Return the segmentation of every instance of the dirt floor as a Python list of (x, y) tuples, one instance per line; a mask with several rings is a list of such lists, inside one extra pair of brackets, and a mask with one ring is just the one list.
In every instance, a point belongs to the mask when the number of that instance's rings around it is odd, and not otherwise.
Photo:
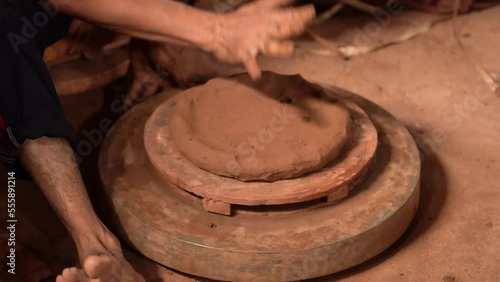
[[(314, 28), (317, 33), (341, 44), (346, 52), (369, 52), (346, 60), (334, 54), (331, 49), (304, 38), (298, 42), (299, 49), (293, 60), (263, 59), (262, 64), (266, 69), (288, 74), (299, 73), (309, 80), (326, 84), (332, 84), (362, 95), (387, 109), (410, 129), (422, 152), (422, 197), (417, 216), (409, 229), (397, 243), (381, 255), (353, 269), (314, 281), (499, 281), (500, 274), (500, 193), (498, 184), (500, 180), (500, 124), (498, 120), (500, 109), (499, 89), (495, 89), (495, 80), (500, 82), (500, 6), (491, 9), (462, 16), (456, 20), (457, 34), (463, 46), (458, 44), (453, 31), (453, 22), (450, 18), (406, 11), (377, 20), (370, 16), (354, 18), (334, 19)], [(17, 249), (17, 280), (5, 272), (0, 272), (0, 281), (37, 281), (76, 263), (76, 250), (62, 225), (36, 188), (29, 182), (18, 183), (17, 196), (17, 241), (25, 247)], [(62, 99), (69, 119), (84, 137), (84, 130), (91, 131), (102, 118), (116, 118), (109, 112), (113, 97), (107, 94), (113, 89), (108, 88)], [(201, 280), (173, 272), (127, 250), (127, 255), (135, 267), (150, 281), (197, 281)], [(83, 161), (82, 168), (90, 193), (94, 196), (97, 185), (96, 172), (97, 148), (92, 155)], [(6, 210), (5, 189), (1, 189), (0, 210)], [(5, 247), (6, 233), (2, 227), (0, 242)], [(0, 220), (6, 223), (6, 214), (1, 212)], [(95, 206), (99, 207), (99, 199), (94, 197)]]

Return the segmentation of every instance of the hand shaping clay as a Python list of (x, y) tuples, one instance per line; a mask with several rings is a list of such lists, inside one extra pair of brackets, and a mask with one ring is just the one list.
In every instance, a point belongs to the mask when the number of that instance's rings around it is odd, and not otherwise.
[(306, 81), (300, 76), (286, 76), (265, 72), (259, 82), (253, 82), (246, 74), (228, 78), (216, 78), (201, 86), (190, 89), (184, 92), (175, 107), (169, 125), (171, 135), (175, 145), (180, 152), (198, 167), (219, 175), (236, 178), (245, 181), (257, 180), (268, 181), (298, 177), (304, 174), (321, 168), (336, 158), (348, 139), (351, 120), (348, 109), (340, 100), (324, 97), (322, 88)]

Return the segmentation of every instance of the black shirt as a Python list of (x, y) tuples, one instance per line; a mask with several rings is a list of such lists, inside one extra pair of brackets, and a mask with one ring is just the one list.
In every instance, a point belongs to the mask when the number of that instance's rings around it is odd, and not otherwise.
[(46, 65), (43, 59), (44, 49), (62, 38), (67, 32), (72, 19), (60, 13), (56, 7), (49, 6), (42, 1), (24, 0), (0, 0), (0, 160), (7, 165), (9, 171), (16, 171), (19, 175), (24, 172), (18, 162), (18, 153), (20, 145), (27, 139), (36, 139), (44, 136), (65, 138), (74, 144), (76, 137), (71, 127), (65, 119), (62, 108)]

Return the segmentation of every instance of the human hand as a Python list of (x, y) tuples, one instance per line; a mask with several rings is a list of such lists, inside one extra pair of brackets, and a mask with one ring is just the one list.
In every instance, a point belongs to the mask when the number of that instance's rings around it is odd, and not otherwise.
[(133, 103), (151, 96), (159, 92), (162, 88), (169, 87), (173, 85), (183, 88), (187, 88), (204, 83), (210, 79), (216, 77), (222, 77), (244, 72), (241, 68), (223, 64), (218, 61), (210, 54), (194, 47), (183, 47), (170, 44), (144, 41), (142, 40), (133, 40), (131, 45), (130, 52), (131, 65), (133, 76), (133, 83), (124, 101), (125, 107), (131, 107)]
[(313, 6), (309, 5), (296, 8), (285, 8), (283, 7), (295, 1), (293, 0), (258, 0), (249, 4), (243, 6), (233, 12), (219, 15), (217, 27), (214, 36), (213, 45), (204, 49), (213, 53), (219, 60), (228, 63), (244, 65), (251, 77), (255, 80), (260, 78), (261, 72), (260, 68), (257, 62), (257, 56), (260, 54), (277, 57), (285, 57), (293, 55), (294, 49), (294, 45), (288, 38), (302, 33), (308, 23), (312, 21), (315, 15), (315, 11)]
[(141, 40), (132, 40), (130, 46), (130, 50), (129, 54), (130, 58), (130, 65), (132, 76), (132, 83), (126, 95), (123, 100), (123, 105), (129, 109), (136, 102), (138, 102), (139, 98), (144, 99), (149, 97), (158, 92), (161, 88), (170, 86), (168, 79), (169, 73), (158, 65), (155, 66), (151, 59), (151, 54), (155, 47), (155, 43)]

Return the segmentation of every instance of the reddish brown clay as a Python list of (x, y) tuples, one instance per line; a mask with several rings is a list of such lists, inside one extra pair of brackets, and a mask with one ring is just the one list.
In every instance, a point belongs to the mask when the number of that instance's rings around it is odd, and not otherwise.
[[(215, 174), (229, 177), (244, 181), (272, 181), (295, 178), (319, 169), (334, 160), (341, 152), (348, 140), (352, 121), (347, 108), (341, 100), (325, 97), (322, 88), (308, 82), (299, 75), (280, 75), (265, 71), (258, 82), (252, 81), (248, 75), (244, 74), (226, 78), (215, 78), (203, 85), (186, 90), (176, 102), (175, 107), (169, 115), (169, 127), (161, 129), (169, 131), (169, 136), (177, 150), (196, 166)], [(154, 112), (153, 118), (157, 115), (166, 115), (161, 112)]]

